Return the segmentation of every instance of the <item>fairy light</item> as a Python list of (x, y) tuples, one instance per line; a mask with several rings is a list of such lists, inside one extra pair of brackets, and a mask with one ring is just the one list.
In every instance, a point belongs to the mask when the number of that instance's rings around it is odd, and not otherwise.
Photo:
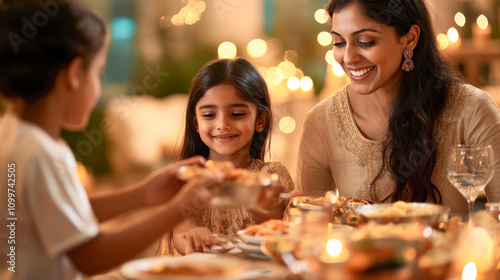
[(332, 38), (331, 34), (325, 31), (323, 31), (318, 34), (317, 39), (318, 43), (323, 46), (327, 46), (331, 44), (332, 40)]
[(329, 50), (325, 55), (325, 59), (328, 64), (333, 65), (335, 62), (333, 50)]
[(284, 79), (288, 79), (294, 75), (296, 67), (295, 66), (292, 62), (288, 61), (284, 61), (280, 63), (277, 68), (278, 69), (281, 71), (283, 78)]
[(488, 21), (487, 17), (482, 14), (477, 18), (477, 24), (481, 29), (486, 30), (486, 29), (488, 26)]
[(260, 39), (255, 39), (251, 41), (250, 41), (247, 46), (247, 51), (250, 56), (254, 58), (258, 58), (263, 56), (266, 54), (267, 50), (267, 44), (264, 40)]
[(311, 78), (307, 76), (304, 76), (300, 81), (300, 87), (303, 91), (307, 91), (311, 90), (313, 86), (313, 82)]
[(458, 42), (459, 36), (457, 29), (456, 29), (452, 27), (448, 30), (447, 35), (450, 41), (454, 43)]
[(305, 76), (302, 70), (298, 68), (297, 67), (294, 75), (294, 76), (298, 78), (299, 80), (303, 78)]
[(296, 77), (290, 77), (287, 82), (287, 85), (290, 90), (297, 90), (299, 88), (300, 84), (300, 82), (298, 78)]
[(315, 19), (318, 23), (323, 24), (327, 22), (328, 20), (328, 15), (325, 9), (319, 9), (315, 11), (314, 17)]
[(296, 122), (293, 118), (289, 116), (284, 116), (279, 122), (279, 128), (283, 133), (288, 134), (292, 133), (295, 130), (296, 126)]
[(236, 47), (232, 42), (227, 41), (222, 43), (221, 43), (218, 48), (218, 57), (221, 59), (232, 59), (236, 56), (237, 52), (237, 48)]
[[(193, 25), (201, 19), (201, 14), (205, 11), (206, 7), (206, 3), (204, 1), (196, 0), (189, 0), (186, 6), (182, 7), (180, 11), (171, 18), (171, 23), (176, 26), (181, 26), (185, 24), (188, 25)], [(162, 26), (166, 26), (163, 23)]]
[(276, 67), (272, 67), (268, 69), (266, 73), (265, 78), (270, 84), (274, 85), (278, 85), (283, 79), (283, 74), (281, 70)]
[(440, 49), (446, 49), (449, 45), (450, 41), (447, 35), (441, 33), (437, 35), (437, 39), (438, 43)]
[(459, 26), (462, 27), (464, 26), (466, 22), (466, 18), (465, 15), (460, 12), (459, 12), (455, 15), (454, 19), (455, 23)]
[(340, 77), (344, 76), (345, 74), (344, 70), (343, 70), (341, 65), (337, 62), (335, 61), (332, 66), (332, 71), (335, 76)]

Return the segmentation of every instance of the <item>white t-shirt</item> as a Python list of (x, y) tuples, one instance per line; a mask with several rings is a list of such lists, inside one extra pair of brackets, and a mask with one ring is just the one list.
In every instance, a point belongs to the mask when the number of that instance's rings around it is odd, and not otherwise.
[[(57, 142), (38, 126), (23, 121), (11, 114), (7, 113), (0, 119), (0, 251), (0, 279), (81, 279), (82, 275), (72, 264), (65, 252), (95, 237), (98, 233), (98, 222), (94, 214), (84, 189), (76, 176), (76, 161), (70, 149), (64, 144)], [(7, 180), (13, 178), (15, 173), (15, 182)], [(9, 205), (9, 191), (11, 200)]]

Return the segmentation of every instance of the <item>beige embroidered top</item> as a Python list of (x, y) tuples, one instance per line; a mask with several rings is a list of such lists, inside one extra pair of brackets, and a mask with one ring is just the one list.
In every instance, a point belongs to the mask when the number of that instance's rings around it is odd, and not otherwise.
[[(246, 208), (222, 208), (208, 207), (205, 211), (197, 220), (197, 224), (200, 226), (207, 227), (213, 233), (226, 235), (235, 234), (238, 230), (242, 230), (255, 223), (255, 222), (252, 216)], [(294, 183), (286, 167), (282, 164), (278, 162), (267, 162), (257, 159), (253, 159), (250, 165), (246, 169), (257, 171), (261, 171), (278, 175), (281, 183), (283, 183), (288, 193), (294, 189)], [(174, 248), (170, 233), (163, 237), (161, 248), (162, 246), (162, 255), (180, 255)]]
[[(348, 198), (361, 198), (377, 202), (381, 202), (391, 194), (396, 183), (387, 170), (372, 189), (369, 185), (378, 172), (382, 162), (381, 141), (376, 141), (365, 138), (358, 129), (351, 111), (347, 93), (347, 86), (344, 86), (333, 95), (318, 104), (308, 112), (304, 125), (298, 158), (297, 188), (306, 194), (321, 194), (328, 190), (338, 188), (340, 194)], [(445, 151), (451, 143), (474, 144), (489, 144), (493, 146), (496, 157), (496, 172), (492, 180), (485, 189), (489, 201), (500, 201), (500, 112), (487, 93), (469, 85), (456, 85), (452, 91), (444, 109), (435, 125), (437, 142), (437, 162), (432, 175), (432, 182), (439, 190), (442, 196), (443, 204), (449, 206), (452, 212), (467, 213), (467, 202), (457, 190), (449, 183), (445, 173), (444, 164)]]

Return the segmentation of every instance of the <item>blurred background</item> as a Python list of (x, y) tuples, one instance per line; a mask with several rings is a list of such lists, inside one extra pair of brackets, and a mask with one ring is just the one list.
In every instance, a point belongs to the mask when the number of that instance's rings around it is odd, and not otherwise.
[[(111, 32), (111, 42), (103, 84), (102, 98), (92, 114), (88, 127), (82, 132), (64, 132), (63, 136), (71, 147), (80, 164), (80, 175), (89, 191), (112, 188), (136, 181), (153, 169), (175, 160), (177, 146), (181, 141), (185, 105), (191, 79), (204, 64), (217, 57), (225, 58), (244, 57), (257, 67), (268, 83), (272, 100), (275, 126), (269, 160), (282, 162), (287, 166), (291, 174), (295, 176), (297, 150), (303, 118), (309, 109), (343, 85), (349, 82), (339, 65), (334, 62), (328, 17), (324, 10), (327, 0), (107, 0), (83, 0), (108, 22)], [(429, 0), (434, 14), (434, 21), (442, 51), (462, 72), (467, 82), (484, 89), (500, 104), (500, 0)]]

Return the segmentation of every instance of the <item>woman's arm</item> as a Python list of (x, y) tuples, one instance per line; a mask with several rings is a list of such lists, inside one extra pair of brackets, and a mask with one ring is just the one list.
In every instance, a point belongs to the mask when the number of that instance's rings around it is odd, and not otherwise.
[(183, 165), (194, 164), (203, 164), (204, 160), (202, 157), (194, 157), (169, 165), (153, 173), (140, 182), (120, 190), (95, 194), (88, 196), (95, 215), (100, 222), (106, 221), (117, 216), (140, 208), (158, 205), (166, 202), (177, 193), (183, 182), (176, 177), (176, 173), (178, 168)]
[(200, 214), (208, 205), (207, 201), (209, 201), (221, 182), (221, 178), (216, 177), (209, 175), (190, 180), (170, 202), (146, 214), (139, 219), (128, 220), (119, 224), (114, 223), (113, 227), (105, 226), (100, 226), (100, 231), (98, 236), (91, 240), (71, 250), (67, 253), (75, 266), (84, 273), (89, 274), (93, 274), (101, 272), (114, 267), (132, 258), (166, 232), (170, 231), (174, 226), (185, 218), (187, 219), (192, 218)]
[[(297, 175), (296, 189), (305, 195), (313, 195), (324, 194), (327, 190), (331, 190), (335, 186), (329, 164), (329, 148), (326, 146), (324, 137), (331, 137), (327, 134), (331, 131), (325, 131), (325, 125), (319, 122), (324, 121), (316, 115), (329, 115), (325, 111), (310, 111), (305, 118), (298, 154)], [(319, 109), (317, 107), (313, 110)], [(322, 126), (323, 130), (320, 129)], [(324, 106), (319, 108), (324, 108)]]

